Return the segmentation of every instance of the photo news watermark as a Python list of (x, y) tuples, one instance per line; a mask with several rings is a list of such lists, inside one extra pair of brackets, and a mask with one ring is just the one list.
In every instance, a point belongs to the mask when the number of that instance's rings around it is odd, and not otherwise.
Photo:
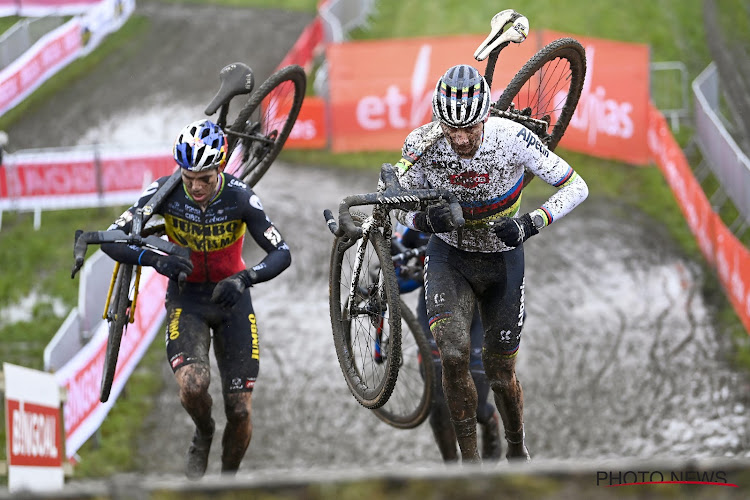
[(687, 484), (717, 486), (738, 487), (737, 484), (729, 482), (727, 472), (720, 470), (712, 470), (700, 471), (696, 470), (664, 471), (629, 471), (596, 471), (596, 485), (604, 487), (648, 485), (657, 484)]

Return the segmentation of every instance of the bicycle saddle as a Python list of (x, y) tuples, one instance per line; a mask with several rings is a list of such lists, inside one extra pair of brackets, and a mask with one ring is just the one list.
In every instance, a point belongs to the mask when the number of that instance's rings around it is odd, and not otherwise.
[(254, 86), (254, 76), (251, 68), (243, 63), (233, 63), (224, 67), (220, 72), (219, 77), (221, 84), (219, 90), (208, 106), (205, 111), (205, 115), (212, 115), (225, 103), (235, 96), (242, 94), (249, 94), (252, 90)]
[[(508, 42), (521, 43), (526, 39), (529, 28), (529, 24), (528, 19), (512, 9), (507, 9), (496, 14), (491, 21), (491, 31), (487, 38), (479, 45), (474, 54), (474, 58), (478, 61), (482, 61), (496, 48), (500, 45)], [(503, 32), (506, 26), (512, 23), (512, 29)]]

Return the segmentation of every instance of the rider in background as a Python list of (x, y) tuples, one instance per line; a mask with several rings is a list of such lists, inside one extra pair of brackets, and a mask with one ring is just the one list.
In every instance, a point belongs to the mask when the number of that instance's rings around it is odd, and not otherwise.
[[(436, 443), (445, 462), (454, 462), (458, 460), (456, 436), (451, 421), (442, 386), (442, 370), (439, 351), (433, 336), (430, 331), (427, 316), (422, 275), (401, 276), (397, 265), (396, 270), (401, 294), (407, 293), (419, 288), (416, 311), (417, 320), (422, 327), (431, 348), (436, 380), (429, 417), (429, 421)], [(478, 395), (477, 420), (481, 430), (482, 451), (481, 455), (484, 460), (498, 460), (501, 456), (502, 446), (500, 437), (499, 418), (494, 406), (488, 399), (490, 389), (481, 358), (482, 343), (484, 334), (478, 310), (476, 308), (471, 327), (471, 341), (470, 370)], [(398, 252), (408, 249), (418, 248), (428, 244), (429, 234), (410, 229), (398, 223), (394, 230), (393, 248)]]
[[(433, 113), (437, 120), (418, 127), (406, 137), (396, 171), (401, 185), (407, 189), (442, 189), (454, 193), (462, 208), (465, 226), (458, 229), (447, 203), (435, 203), (418, 210), (398, 213), (399, 220), (409, 228), (432, 233), (426, 250), (425, 273), (425, 293), (429, 325), (440, 352), (446, 401), (464, 462), (480, 462), (476, 433), (478, 396), (469, 371), (471, 347), (470, 332), (474, 309), (478, 306), (484, 328), (483, 363), (505, 431), (508, 459), (530, 460), (525, 442), (522, 389), (515, 368), (524, 320), (524, 242), (545, 227), (566, 215), (588, 196), (588, 187), (567, 162), (548, 149), (536, 135), (522, 125), (509, 119), (489, 116), (491, 101), (490, 89), (482, 75), (472, 66), (458, 65), (448, 69), (438, 81), (433, 96)], [(523, 179), (526, 169), (557, 189), (544, 204), (528, 213), (520, 213)]]
[[(209, 393), (210, 373), (209, 351), (212, 339), (221, 382), (227, 423), (222, 438), (221, 469), (223, 474), (236, 474), (252, 436), (252, 395), (259, 369), (259, 330), (251, 300), (250, 287), (275, 277), (291, 264), (290, 252), (280, 233), (266, 215), (260, 200), (253, 190), (238, 179), (224, 172), (227, 156), (227, 139), (220, 127), (208, 120), (200, 120), (186, 126), (178, 135), (173, 150), (174, 158), (180, 169), (182, 180), (155, 211), (164, 217), (166, 233), (170, 240), (191, 250), (191, 260), (119, 244), (102, 245), (102, 249), (115, 260), (128, 264), (150, 266), (169, 279), (166, 295), (167, 323), (165, 342), (168, 359), (178, 385), (180, 401), (195, 424), (195, 431), (187, 455), (185, 474), (193, 480), (205, 474), (215, 427), (212, 411), (213, 400)], [(144, 206), (162, 184), (168, 180), (168, 176), (159, 179), (147, 188), (135, 205), (122, 214), (110, 229), (129, 229), (136, 208)], [(242, 250), (246, 231), (267, 254), (260, 262), (248, 269), (242, 257)], [(181, 274), (187, 275), (185, 284), (177, 283)]]

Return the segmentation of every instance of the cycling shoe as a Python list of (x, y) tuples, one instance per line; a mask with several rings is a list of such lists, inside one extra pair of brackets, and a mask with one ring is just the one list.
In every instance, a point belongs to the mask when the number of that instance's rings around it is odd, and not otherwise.
[(211, 433), (206, 436), (202, 435), (196, 427), (196, 429), (190, 446), (187, 453), (187, 459), (185, 472), (188, 479), (200, 479), (204, 475), (207, 468), (209, 453), (213, 437), (215, 426), (213, 419), (211, 421)]

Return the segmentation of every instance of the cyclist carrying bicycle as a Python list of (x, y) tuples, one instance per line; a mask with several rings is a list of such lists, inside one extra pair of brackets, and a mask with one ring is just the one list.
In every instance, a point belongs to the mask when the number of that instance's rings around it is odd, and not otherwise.
[[(508, 459), (530, 460), (523, 427), (523, 392), (515, 370), (524, 319), (524, 262), (523, 243), (542, 229), (566, 215), (588, 196), (587, 184), (564, 160), (547, 148), (535, 134), (520, 124), (508, 119), (489, 116), (491, 102), (490, 89), (482, 75), (472, 66), (458, 65), (448, 69), (438, 81), (433, 97), (433, 112), (437, 120), (417, 128), (406, 137), (397, 170), (400, 184), (407, 189), (444, 189), (454, 192), (462, 207), (466, 225), (457, 229), (447, 204), (436, 203), (419, 210), (399, 213), (399, 220), (408, 227), (433, 234), (427, 246), (425, 269), (425, 296), (430, 328), (439, 348), (443, 372), (443, 385), (451, 418), (464, 462), (479, 462), (477, 446), (477, 392), (470, 374), (470, 327), (476, 303), (484, 326), (483, 363), (505, 431)], [(520, 214), (521, 191), (525, 169), (558, 189), (542, 206), (528, 213)]]
[[(429, 329), (424, 292), (423, 263), (417, 262), (414, 269), (402, 274), (402, 268), (396, 262), (396, 271), (400, 293), (407, 293), (419, 289), (415, 317), (424, 330), (431, 349), (436, 376), (436, 382), (429, 415), (429, 423), (438, 448), (445, 463), (458, 461), (455, 432), (451, 422), (442, 387), (442, 370), (440, 356), (435, 340)], [(477, 307), (472, 318), (470, 333), (471, 345), (469, 370), (478, 394), (477, 421), (481, 430), (482, 460), (498, 460), (501, 456), (502, 447), (499, 426), (499, 418), (494, 406), (488, 399), (490, 388), (482, 362), (482, 347), (484, 332)], [(407, 249), (419, 248), (425, 246), (429, 239), (429, 234), (410, 229), (398, 223), (394, 230), (392, 249), (401, 252)], [(421, 269), (422, 273), (416, 272)]]
[[(166, 255), (121, 244), (103, 244), (102, 249), (115, 260), (128, 264), (150, 266), (169, 278), (165, 304), (167, 311), (166, 346), (168, 360), (178, 383), (180, 402), (197, 426), (187, 455), (186, 474), (191, 479), (202, 478), (206, 469), (215, 426), (212, 416), (212, 398), (209, 393), (210, 373), (209, 350), (213, 332), (214, 351), (220, 375), (227, 423), (222, 438), (222, 473), (235, 474), (248, 448), (252, 433), (251, 409), (252, 393), (259, 370), (259, 331), (251, 300), (250, 287), (275, 277), (291, 264), (290, 251), (278, 230), (266, 215), (258, 195), (240, 180), (224, 172), (227, 158), (227, 139), (220, 127), (206, 119), (188, 124), (178, 135), (173, 148), (174, 159), (180, 168), (182, 181), (155, 210), (164, 218), (166, 233), (170, 240), (191, 250), (190, 260), (178, 256)], [(120, 216), (109, 229), (128, 229), (136, 209), (143, 206), (169, 177), (162, 177), (149, 186), (136, 203)], [(246, 230), (267, 255), (260, 262), (248, 269), (241, 256)], [(184, 286), (177, 282), (181, 273), (188, 275)]]

